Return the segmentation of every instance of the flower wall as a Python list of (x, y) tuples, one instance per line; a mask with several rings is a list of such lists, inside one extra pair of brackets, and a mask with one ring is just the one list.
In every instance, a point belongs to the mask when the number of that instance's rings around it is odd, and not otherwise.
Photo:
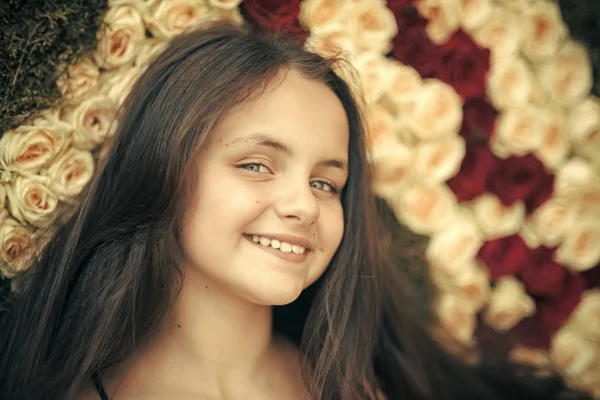
[(98, 50), (74, 66), (57, 83), (63, 97), (62, 107), (45, 111), (30, 123), (4, 133), (0, 141), (0, 271), (7, 279), (26, 268), (26, 254), (60, 225), (64, 215), (77, 206), (78, 196), (91, 178), (105, 142), (115, 131), (114, 117), (135, 80), (172, 37), (208, 19), (253, 24), (271, 31), (295, 31), (306, 47), (327, 57), (340, 52), (355, 66), (357, 74), (339, 70), (362, 100), (366, 120), (375, 193), (391, 205), (399, 221), (416, 233), (430, 237), (425, 256), (438, 291), (434, 310), (440, 325), (461, 343), (474, 346), (491, 332), (494, 340), (509, 343), (505, 349), (513, 359), (558, 368), (574, 385), (600, 396), (600, 100), (590, 94), (593, 73), (585, 47), (571, 40), (556, 3), (548, 0), (173, 0), (113, 0), (104, 18), (107, 26), (98, 33)]

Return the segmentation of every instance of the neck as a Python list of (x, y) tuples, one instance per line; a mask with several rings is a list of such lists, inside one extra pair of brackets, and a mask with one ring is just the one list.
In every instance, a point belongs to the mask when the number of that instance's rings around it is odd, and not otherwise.
[(220, 371), (227, 373), (237, 370), (255, 371), (262, 363), (266, 357), (272, 341), (272, 307), (254, 304), (232, 294), (217, 283), (202, 276), (189, 274), (185, 281), (166, 326), (163, 336), (175, 350), (179, 350), (192, 362), (200, 367), (204, 366), (213, 373)]
[(252, 303), (235, 296), (217, 283), (192, 271), (186, 277), (182, 288), (159, 336), (146, 348), (140, 351), (132, 366), (135, 376), (132, 380), (151, 382), (156, 386), (175, 388), (191, 393), (202, 393), (216, 398), (223, 397), (223, 388), (230, 388), (238, 386), (244, 382), (255, 382), (264, 377), (268, 358), (273, 358), (272, 307)]

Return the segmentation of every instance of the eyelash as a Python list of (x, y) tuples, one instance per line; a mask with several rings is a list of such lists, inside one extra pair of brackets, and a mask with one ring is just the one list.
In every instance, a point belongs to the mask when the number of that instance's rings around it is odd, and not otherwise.
[[(264, 173), (250, 168), (248, 167), (254, 166), (263, 167), (270, 171), (270, 169), (265, 165), (261, 163), (255, 162), (248, 162), (250, 163), (246, 163), (238, 165), (238, 168), (245, 169), (252, 172), (260, 173)], [(318, 181), (312, 181), (311, 184), (311, 188), (312, 186), (313, 182), (317, 182), (321, 183), (330, 187), (330, 190), (326, 190), (315, 188), (315, 189), (334, 194), (337, 194), (339, 191), (337, 187), (331, 183), (320, 180), (316, 180)]]

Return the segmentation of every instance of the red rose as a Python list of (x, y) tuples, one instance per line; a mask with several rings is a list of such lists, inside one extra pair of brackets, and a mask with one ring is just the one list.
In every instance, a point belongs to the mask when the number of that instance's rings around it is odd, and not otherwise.
[(498, 239), (485, 242), (479, 251), (478, 256), (485, 264), (490, 274), (490, 279), (494, 280), (502, 276), (508, 275), (512, 275), (519, 272), (524, 266), (529, 256), (530, 251), (521, 237), (517, 235), (512, 235)]
[(488, 175), (497, 161), (497, 159), (490, 150), (487, 145), (474, 142), (467, 142), (466, 147), (466, 153), (461, 165), (459, 172), (446, 183), (454, 193), (459, 202), (471, 200), (485, 192)]
[(600, 264), (590, 269), (582, 272), (581, 274), (586, 284), (586, 289), (591, 289), (600, 287)]
[(526, 199), (525, 204), (527, 213), (532, 213), (552, 196), (554, 189), (555, 176), (551, 174), (545, 173), (541, 180), (539, 185), (535, 192), (530, 196)]
[(412, 0), (387, 0), (387, 7), (394, 13), (396, 13), (403, 9), (411, 6), (413, 2)]
[(537, 313), (546, 327), (552, 331), (554, 331), (561, 327), (567, 320), (571, 314), (576, 308), (580, 301), (585, 288), (585, 283), (582, 277), (578, 274), (569, 274), (560, 294), (553, 298), (538, 302), (537, 307)]
[(297, 20), (299, 11), (300, 0), (244, 0), (241, 6), (247, 20), (252, 23), (272, 32), (278, 32), (282, 31), (291, 32), (299, 32), (299, 24)]
[(529, 201), (535, 196), (537, 191), (540, 187), (548, 182), (547, 174), (541, 161), (532, 154), (528, 154), (521, 157), (512, 156), (497, 163), (487, 180), (487, 189), (498, 196), (501, 201), (504, 205), (509, 206), (518, 200)]
[(428, 21), (421, 17), (415, 9), (411, 7), (396, 13), (396, 20), (398, 27), (398, 32), (393, 41), (393, 47), (392, 54), (395, 59), (406, 65), (413, 67), (424, 78), (432, 77), (439, 61), (439, 46), (435, 45), (429, 38), (425, 30)]
[(487, 75), (490, 69), (490, 50), (479, 47), (468, 34), (459, 29), (449, 39), (441, 48), (441, 55), (439, 63), (436, 70), (436, 77), (452, 86), (460, 96), (464, 98), (475, 97), (483, 95), (486, 91)]
[(565, 268), (553, 260), (554, 250), (544, 247), (540, 247), (531, 252), (528, 260), (519, 275), (525, 286), (527, 292), (531, 295), (545, 297), (555, 297), (561, 294), (569, 274)]
[(463, 119), (460, 133), (467, 141), (476, 140), (484, 143), (488, 143), (489, 139), (494, 132), (496, 120), (498, 112), (489, 102), (479, 97), (475, 97), (466, 100), (463, 106)]

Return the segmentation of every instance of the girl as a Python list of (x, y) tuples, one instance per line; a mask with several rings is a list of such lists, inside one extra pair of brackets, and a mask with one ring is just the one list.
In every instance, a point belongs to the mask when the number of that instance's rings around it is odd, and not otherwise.
[(559, 377), (535, 378), (531, 371), (502, 362), (483, 361), (471, 367), (449, 356), (436, 344), (404, 295), (405, 277), (385, 256), (384, 231), (378, 226), (376, 208), (371, 194), (360, 113), (346, 83), (334, 73), (340, 61), (326, 60), (285, 39), (222, 25), (186, 34), (174, 40), (142, 76), (127, 100), (116, 138), (98, 175), (89, 188), (77, 213), (53, 236), (22, 281), (9, 309), (2, 317), (0, 341), (0, 398), (5, 400), (30, 399), (374, 399), (557, 399), (566, 391)]

